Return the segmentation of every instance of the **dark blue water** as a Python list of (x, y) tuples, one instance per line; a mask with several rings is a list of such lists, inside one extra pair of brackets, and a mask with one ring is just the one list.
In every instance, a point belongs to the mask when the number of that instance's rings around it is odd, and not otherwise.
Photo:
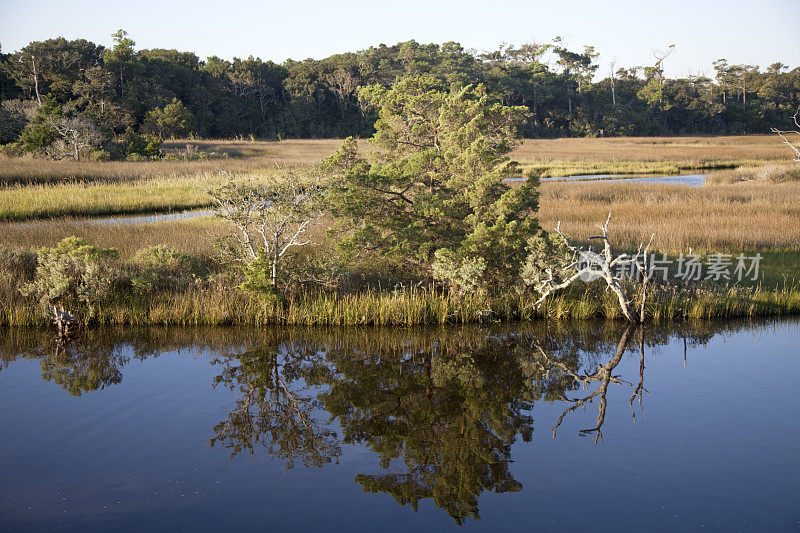
[(0, 331), (0, 530), (227, 530), (231, 529), (308, 530), (508, 529), (581, 530), (796, 530), (800, 525), (800, 347), (800, 323), (796, 319), (755, 323), (698, 324), (630, 330), (618, 325), (585, 323), (409, 330), (391, 329), (313, 330), (161, 329), (101, 331), (64, 345), (52, 341), (46, 332), (23, 330)]

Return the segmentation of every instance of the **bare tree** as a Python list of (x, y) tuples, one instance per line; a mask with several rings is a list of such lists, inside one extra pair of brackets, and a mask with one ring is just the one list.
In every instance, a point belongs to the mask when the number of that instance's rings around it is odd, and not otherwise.
[(235, 245), (228, 248), (236, 260), (246, 263), (252, 263), (263, 259), (269, 264), (271, 285), (276, 286), (279, 263), (291, 249), (314, 244), (307, 235), (309, 228), (323, 216), (321, 197), (324, 189), (321, 179), (313, 174), (300, 175), (296, 170), (282, 169), (278, 175), (264, 182), (256, 182), (252, 177), (246, 181), (238, 181), (229, 176), (227, 183), (215, 189), (207, 190), (217, 207), (219, 216), (233, 224), (237, 230)]
[(614, 68), (616, 64), (616, 57), (611, 59), (610, 66), (609, 65), (610, 85), (612, 97), (612, 105), (616, 108), (615, 84), (615, 73)]
[[(606, 282), (607, 286), (617, 297), (621, 311), (630, 323), (642, 323), (645, 317), (646, 287), (648, 277), (645, 264), (648, 252), (654, 234), (646, 246), (640, 245), (636, 255), (621, 254), (615, 258), (608, 233), (611, 212), (605, 223), (597, 227), (603, 232), (599, 235), (589, 237), (589, 239), (603, 241), (603, 250), (601, 254), (588, 250), (583, 250), (570, 242), (568, 237), (560, 230), (560, 221), (554, 231), (562, 238), (564, 246), (572, 253), (571, 259), (565, 264), (547, 267), (543, 270), (547, 277), (535, 287), (540, 296), (534, 305), (538, 307), (553, 293), (568, 287), (578, 280), (588, 281), (601, 278)], [(636, 312), (634, 302), (623, 285), (618, 270), (627, 266), (633, 266), (642, 278), (642, 287), (639, 313)]]
[(800, 107), (792, 117), (795, 125), (798, 129), (796, 130), (782, 130), (772, 127), (770, 131), (780, 136), (783, 142), (792, 149), (795, 154), (794, 161), (800, 162), (800, 149), (795, 144), (788, 140), (787, 135), (800, 135), (800, 124), (798, 121), (798, 116), (800, 113)]
[(38, 106), (42, 107), (42, 102), (39, 90), (39, 76), (36, 64), (36, 60), (35, 55), (31, 54), (32, 70), (32, 78), (34, 85), (36, 97), (38, 104)]
[(346, 111), (350, 106), (353, 99), (357, 94), (359, 86), (358, 79), (346, 70), (339, 68), (332, 73), (327, 75), (325, 79), (329, 89), (333, 92), (336, 97), (342, 120), (344, 120)]
[(76, 161), (80, 161), (80, 153), (83, 148), (97, 146), (102, 142), (102, 135), (99, 129), (92, 121), (81, 115), (71, 117), (57, 117), (49, 123), (58, 133), (60, 137), (48, 150), (52, 155), (58, 158), (72, 156)]

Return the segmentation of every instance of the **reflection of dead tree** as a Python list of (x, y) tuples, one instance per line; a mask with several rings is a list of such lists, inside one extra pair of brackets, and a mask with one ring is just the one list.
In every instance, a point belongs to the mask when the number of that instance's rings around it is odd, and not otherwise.
[(645, 363), (644, 338), (644, 329), (643, 326), (640, 330), (640, 355), (639, 378), (639, 382), (632, 395), (629, 402), (631, 407), (632, 415), (635, 422), (635, 411), (633, 405), (634, 400), (638, 397), (638, 403), (641, 410), (645, 417), (643, 406), (643, 392), (649, 392), (643, 387)]
[[(645, 268), (640, 261), (646, 261), (649, 247), (652, 242), (654, 234), (645, 248), (641, 244), (635, 256), (624, 254), (615, 257), (613, 252), (607, 228), (612, 214), (610, 212), (604, 225), (597, 225), (603, 233), (588, 238), (603, 241), (603, 254), (598, 254), (582, 250), (577, 246), (570, 243), (569, 239), (560, 229), (560, 221), (555, 229), (556, 233), (561, 236), (566, 246), (573, 254), (572, 261), (561, 271), (566, 272), (576, 270), (573, 274), (560, 283), (556, 283), (552, 269), (546, 269), (548, 277), (537, 289), (541, 296), (533, 305), (539, 306), (553, 293), (568, 287), (577, 280), (585, 278), (586, 274), (598, 275), (607, 283), (607, 289), (612, 291), (617, 297), (622, 313), (630, 323), (640, 323), (644, 321), (645, 313), (646, 287), (648, 276), (645, 272)], [(633, 264), (642, 277), (642, 284), (640, 308), (637, 314), (633, 301), (623, 286), (621, 277), (614, 272), (625, 266)], [(590, 263), (591, 270), (588, 272), (580, 266), (584, 263)]]
[[(596, 371), (592, 374), (580, 375), (574, 372), (567, 370), (565, 366), (559, 365), (580, 384), (586, 389), (591, 382), (600, 382), (599, 386), (589, 395), (576, 400), (571, 400), (573, 404), (563, 412), (552, 429), (554, 438), (558, 429), (567, 415), (588, 403), (592, 403), (596, 396), (600, 398), (595, 428), (584, 429), (579, 432), (583, 437), (595, 433), (595, 444), (602, 439), (601, 429), (604, 422), (607, 405), (607, 394), (608, 388), (611, 383), (619, 384), (623, 383), (618, 376), (614, 376), (612, 373), (621, 360), (631, 336), (634, 327), (629, 326), (623, 334), (618, 344), (615, 356), (605, 365), (599, 365)], [(552, 360), (544, 351), (540, 350), (547, 358)]]
[(800, 107), (797, 111), (792, 117), (795, 125), (797, 126), (798, 130), (780, 130), (776, 128), (772, 127), (771, 130), (774, 133), (780, 136), (783, 142), (792, 149), (795, 154), (795, 158), (794, 161), (800, 162), (800, 149), (794, 144), (787, 139), (786, 135), (797, 134), (795, 135), (800, 135), (800, 122), (798, 122), (798, 116), (800, 113)]

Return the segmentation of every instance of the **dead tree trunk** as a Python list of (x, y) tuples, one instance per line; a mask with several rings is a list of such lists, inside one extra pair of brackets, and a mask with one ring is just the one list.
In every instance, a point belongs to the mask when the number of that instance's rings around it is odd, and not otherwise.
[(63, 310), (60, 306), (53, 306), (54, 322), (58, 330), (59, 337), (68, 337), (72, 335), (76, 332), (78, 325), (78, 320), (68, 312)]
[[(560, 229), (560, 222), (554, 230), (562, 237), (566, 246), (573, 252), (573, 260), (564, 270), (575, 270), (574, 274), (561, 283), (556, 284), (551, 271), (548, 272), (549, 278), (537, 289), (541, 296), (533, 305), (537, 307), (543, 303), (550, 294), (566, 288), (579, 279), (583, 279), (587, 271), (578, 267), (583, 263), (588, 263), (591, 269), (589, 273), (600, 277), (607, 283), (607, 288), (613, 292), (617, 298), (622, 313), (630, 323), (642, 323), (645, 318), (646, 291), (648, 275), (646, 265), (648, 251), (654, 236), (651, 236), (650, 243), (643, 248), (641, 244), (636, 255), (632, 257), (624, 254), (614, 257), (608, 231), (611, 212), (603, 226), (597, 225), (603, 233), (588, 238), (603, 241), (603, 253), (599, 254), (589, 251), (585, 251), (570, 243), (569, 239)], [(642, 277), (642, 290), (641, 307), (637, 313), (632, 299), (622, 285), (620, 276), (615, 274), (615, 269), (632, 263)], [(644, 261), (644, 265), (640, 262), (640, 258)]]

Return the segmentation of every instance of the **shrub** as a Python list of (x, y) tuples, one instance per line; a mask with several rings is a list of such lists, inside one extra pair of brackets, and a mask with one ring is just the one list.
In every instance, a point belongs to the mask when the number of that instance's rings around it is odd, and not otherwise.
[(101, 149), (99, 150), (95, 150), (90, 154), (90, 159), (94, 161), (106, 162), (111, 160), (111, 153), (106, 150)]
[(0, 271), (12, 273), (17, 277), (23, 279), (28, 280), (32, 278), (35, 272), (37, 265), (37, 254), (29, 251), (23, 251), (19, 252), (8, 249), (0, 245)]
[(257, 258), (243, 266), (243, 271), (246, 277), (246, 281), (239, 285), (237, 288), (252, 295), (260, 297), (268, 301), (277, 301), (281, 298), (280, 293), (272, 277), (272, 263), (263, 250), (259, 250)]
[(129, 153), (125, 158), (126, 161), (133, 162), (139, 162), (148, 161), (149, 159), (148, 157), (143, 155), (139, 153)]
[(147, 291), (173, 289), (182, 289), (193, 285), (197, 278), (205, 274), (205, 270), (197, 259), (177, 250), (162, 246), (157, 246), (139, 250), (131, 261), (134, 272), (130, 280), (135, 290)]
[(103, 249), (90, 245), (86, 240), (72, 236), (65, 238), (52, 248), (42, 248), (37, 252), (38, 260), (34, 281), (25, 285), (21, 290), (24, 294), (36, 297), (44, 311), (48, 313), (51, 306), (58, 304), (74, 313), (85, 321), (94, 317), (98, 305), (102, 304), (109, 296), (116, 273), (111, 261), (118, 256), (117, 251), (112, 249)]

